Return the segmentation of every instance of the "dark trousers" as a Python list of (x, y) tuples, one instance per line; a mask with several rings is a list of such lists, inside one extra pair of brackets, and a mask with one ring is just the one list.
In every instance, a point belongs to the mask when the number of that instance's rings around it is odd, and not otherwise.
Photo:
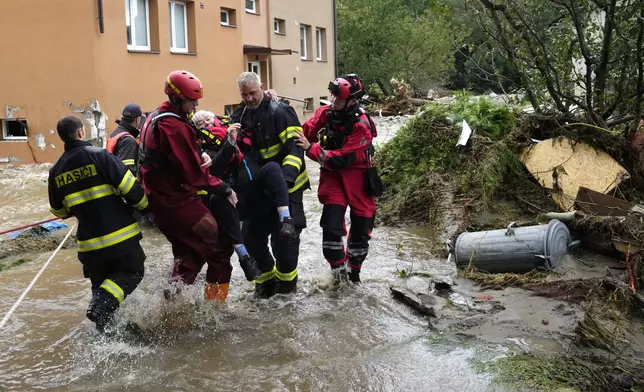
[(252, 219), (266, 215), (280, 206), (289, 206), (289, 196), (288, 189), (283, 174), (281, 166), (275, 162), (269, 162), (257, 170), (251, 175), (245, 177), (250, 179), (250, 181), (242, 182), (238, 182), (234, 188), (237, 193), (239, 201), (237, 208), (239, 215), (242, 220)]
[(141, 281), (144, 275), (144, 263), (146, 256), (141, 246), (138, 244), (130, 252), (120, 257), (106, 261), (94, 262), (85, 262), (83, 266), (84, 277), (91, 279), (92, 291), (103, 288), (117, 299), (119, 303), (134, 291)]
[(232, 244), (243, 244), (244, 239), (241, 231), (240, 222), (240, 218), (237, 209), (224, 197), (215, 195), (211, 195), (208, 204), (207, 204), (219, 227), (220, 235), (225, 236), (225, 240)]
[[(274, 278), (284, 282), (289, 282), (297, 280), (297, 270), (300, 240), (282, 238), (279, 234), (280, 224), (277, 212), (273, 210), (259, 217), (255, 216), (251, 219), (244, 221), (243, 229), (245, 244), (249, 252), (253, 256), (262, 272), (262, 276), (256, 280), (256, 283), (263, 283)], [(302, 198), (302, 191), (298, 191), (289, 195), (289, 205), (290, 213), (293, 218), (293, 223), (299, 234), (305, 224), (303, 207)], [(269, 235), (271, 243), (272, 255), (268, 247)], [(294, 217), (301, 217), (299, 220)]]
[[(349, 169), (340, 171), (322, 170), (320, 174), (320, 182), (318, 190), (319, 201), (324, 205), (320, 223), (323, 230), (323, 253), (331, 268), (342, 266), (347, 261), (351, 269), (359, 270), (367, 257), (376, 209), (374, 197), (367, 195), (364, 185), (365, 169)], [(346, 250), (343, 239), (347, 234), (345, 222), (345, 214), (349, 206), (351, 223)]]

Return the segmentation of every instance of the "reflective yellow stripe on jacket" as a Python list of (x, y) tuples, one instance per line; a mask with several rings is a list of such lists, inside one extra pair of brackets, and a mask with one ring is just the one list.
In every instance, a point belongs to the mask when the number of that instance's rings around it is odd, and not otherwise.
[(121, 195), (124, 196), (129, 193), (132, 188), (135, 184), (136, 180), (132, 173), (128, 170), (123, 177), (122, 181), (121, 182), (118, 187), (118, 189)]
[(126, 159), (122, 161), (125, 165), (130, 166), (136, 165), (135, 164), (135, 160), (133, 159)]
[(77, 242), (79, 252), (87, 252), (105, 248), (112, 246), (131, 238), (142, 232), (137, 222), (121, 229), (105, 235), (103, 236)]
[[(63, 204), (68, 210), (72, 207), (86, 202), (92, 200), (98, 199), (107, 196), (115, 194), (115, 190), (112, 186), (107, 184), (101, 185), (85, 189), (81, 191), (69, 194), (63, 200)], [(128, 171), (132, 177), (131, 173)]]
[(297, 136), (299, 134), (298, 133), (302, 132), (302, 127), (298, 126), (289, 126), (282, 132), (278, 135), (279, 138), (282, 144), (286, 143), (286, 142), (289, 138), (293, 138)]
[(298, 171), (301, 169), (302, 163), (302, 159), (294, 155), (288, 155), (283, 159), (282, 164), (282, 166), (289, 165), (294, 166)]
[(69, 216), (69, 214), (65, 208), (64, 207), (60, 209), (57, 210), (50, 207), (50, 212), (54, 215), (60, 218), (65, 218)]
[(276, 144), (274, 145), (269, 147), (265, 149), (261, 149), (259, 150), (260, 154), (263, 159), (269, 159), (274, 157), (280, 153), (282, 146), (281, 144)]
[(148, 199), (145, 193), (144, 192), (142, 199), (135, 205), (133, 207), (140, 211), (145, 209), (148, 205), (149, 204)]
[(293, 187), (289, 189), (289, 193), (292, 193), (298, 190), (304, 186), (309, 181), (308, 177), (307, 172), (305, 169), (302, 173), (300, 173), (296, 179)]

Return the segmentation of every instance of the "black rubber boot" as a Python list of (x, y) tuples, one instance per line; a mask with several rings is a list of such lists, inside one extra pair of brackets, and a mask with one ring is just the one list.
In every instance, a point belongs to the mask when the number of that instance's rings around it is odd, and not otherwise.
[(106, 291), (100, 288), (93, 291), (93, 296), (85, 316), (91, 321), (95, 323), (96, 327), (99, 332), (104, 333), (107, 326), (111, 323), (113, 316), (119, 305), (118, 300), (112, 295)]
[(239, 262), (241, 267), (244, 272), (245, 276), (248, 281), (252, 281), (256, 279), (260, 276), (262, 272), (258, 267), (255, 260), (249, 255), (244, 256), (239, 258)]
[(358, 268), (351, 268), (349, 273), (348, 276), (349, 280), (353, 283), (355, 284), (359, 284), (361, 283), (360, 276), (360, 269)]
[(291, 218), (285, 218), (283, 222), (282, 221), (280, 225), (279, 236), (281, 237), (289, 239), (296, 239), (298, 235), (298, 234), (292, 222)]
[(255, 288), (255, 296), (258, 298), (267, 299), (271, 297), (275, 294), (276, 284), (277, 286), (277, 281), (274, 277), (273, 279), (267, 281), (263, 283), (256, 283)]
[(289, 281), (277, 281), (276, 288), (275, 290), (276, 294), (288, 294), (293, 293), (296, 291), (297, 287), (297, 279), (298, 281), (297, 275), (293, 280)]

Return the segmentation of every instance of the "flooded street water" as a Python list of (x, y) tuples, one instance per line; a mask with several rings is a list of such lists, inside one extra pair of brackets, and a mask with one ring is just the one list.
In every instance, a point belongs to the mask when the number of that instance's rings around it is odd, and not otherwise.
[[(443, 260), (432, 260), (425, 250), (428, 239), (397, 229), (378, 226), (374, 231), (369, 255), (363, 269), (363, 285), (332, 289), (329, 269), (322, 255), (319, 220), (322, 209), (316, 198), (318, 170), (312, 161), (307, 161), (313, 189), (304, 194), (309, 227), (302, 233), (298, 293), (258, 301), (252, 297), (253, 285), (245, 280), (234, 256), (230, 297), (225, 306), (203, 303), (203, 278), (176, 302), (168, 303), (162, 295), (172, 263), (171, 247), (157, 229), (145, 229), (142, 244), (147, 254), (146, 275), (140, 286), (124, 303), (118, 314), (119, 321), (132, 320), (150, 331), (151, 341), (117, 340), (98, 337), (84, 314), (90, 296), (89, 281), (83, 278), (75, 249), (62, 249), (0, 334), (0, 385), (8, 391), (52, 390), (57, 391), (378, 391), (491, 391), (490, 376), (473, 371), (473, 360), (494, 357), (504, 352), (501, 347), (474, 343), (465, 344), (430, 329), (427, 321), (393, 299), (389, 291), (390, 284), (406, 285), (396, 272), (409, 267), (436, 275), (453, 275), (455, 267)], [(46, 181), (48, 166), (0, 167), (0, 227), (8, 228), (48, 217)], [(49, 256), (50, 252), (28, 254), (31, 262), (0, 272), (0, 318), (6, 313)]]

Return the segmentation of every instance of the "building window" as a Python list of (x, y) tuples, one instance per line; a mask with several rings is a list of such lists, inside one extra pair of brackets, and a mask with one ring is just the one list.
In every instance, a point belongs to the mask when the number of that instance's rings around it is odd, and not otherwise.
[(221, 25), (235, 27), (236, 25), (236, 13), (234, 9), (224, 8), (222, 7), (220, 12), (221, 18)]
[(254, 13), (259, 13), (259, 11), (257, 5), (257, 0), (245, 0), (245, 8), (247, 12)]
[(228, 10), (223, 8), (222, 8), (220, 12), (220, 20), (222, 25), (230, 25), (230, 14)]
[(285, 20), (276, 18), (274, 20), (274, 33), (277, 34), (286, 34), (286, 25)]
[(326, 61), (327, 59), (326, 53), (327, 49), (326, 36), (326, 29), (322, 28), (316, 28), (316, 59), (319, 61)]
[(188, 53), (188, 47), (187, 8), (186, 2), (171, 0), (169, 3), (169, 15), (171, 46), (171, 52)]
[(258, 61), (249, 61), (247, 64), (247, 71), (249, 72), (253, 72), (259, 75), (261, 81), (261, 63)]
[(135, 50), (150, 50), (149, 5), (149, 0), (125, 0), (126, 19), (127, 45), (128, 49)]
[(27, 119), (4, 119), (0, 120), (2, 129), (2, 140), (19, 140), (26, 141), (28, 137), (27, 132)]
[(306, 112), (310, 111), (314, 111), (314, 98), (305, 98), (304, 111)]
[(230, 105), (225, 105), (224, 110), (225, 115), (227, 116), (231, 116), (234, 112), (236, 110), (242, 105), (239, 104), (228, 104)]
[(307, 25), (300, 24), (300, 50), (301, 58), (305, 60), (310, 60), (310, 56), (309, 49), (311, 45), (311, 35), (310, 33), (311, 27)]

